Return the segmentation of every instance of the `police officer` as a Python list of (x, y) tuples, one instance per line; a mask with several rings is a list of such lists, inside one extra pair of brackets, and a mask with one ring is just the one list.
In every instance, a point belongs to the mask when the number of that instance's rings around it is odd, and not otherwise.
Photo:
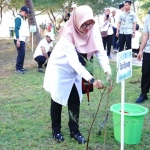
[(136, 14), (132, 11), (131, 10), (131, 1), (126, 1), (124, 7), (125, 5), (125, 10), (120, 16), (118, 24), (116, 36), (118, 37), (119, 35), (120, 46), (120, 50), (118, 51), (123, 51), (124, 47), (125, 42), (127, 47), (127, 50), (130, 49), (131, 49), (131, 41), (132, 37), (136, 36), (135, 35), (136, 25), (137, 19)]
[(143, 29), (143, 33), (142, 42), (140, 46), (140, 50), (137, 56), (137, 59), (140, 61), (142, 57), (143, 54), (142, 72), (141, 87), (141, 93), (139, 97), (136, 101), (136, 103), (141, 103), (148, 99), (147, 93), (149, 92), (150, 84), (150, 15), (149, 13), (146, 17)]

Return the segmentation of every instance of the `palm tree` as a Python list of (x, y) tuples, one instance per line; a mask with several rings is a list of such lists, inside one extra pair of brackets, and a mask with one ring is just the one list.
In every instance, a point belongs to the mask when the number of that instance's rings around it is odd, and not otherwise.
[(37, 30), (36, 31), (34, 34), (34, 41), (37, 46), (41, 39), (41, 36), (38, 29), (37, 24), (35, 17), (34, 9), (33, 2), (32, 0), (23, 0), (25, 1), (25, 5), (29, 8), (30, 12), (29, 16), (28, 17), (28, 21), (29, 25), (35, 25)]

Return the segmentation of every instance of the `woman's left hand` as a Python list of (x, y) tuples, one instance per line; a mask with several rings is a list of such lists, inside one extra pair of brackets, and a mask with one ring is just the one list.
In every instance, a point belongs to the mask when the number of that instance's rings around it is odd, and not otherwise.
[(102, 81), (100, 80), (95, 80), (93, 84), (94, 87), (98, 89), (104, 89), (105, 87), (102, 83)]

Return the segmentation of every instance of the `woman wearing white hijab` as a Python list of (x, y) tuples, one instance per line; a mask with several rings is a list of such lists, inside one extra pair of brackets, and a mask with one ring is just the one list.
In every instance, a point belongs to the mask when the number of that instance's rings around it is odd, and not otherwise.
[(68, 105), (68, 110), (69, 114), (69, 123), (68, 123), (70, 131), (70, 136), (74, 138), (77, 142), (81, 144), (86, 142), (85, 138), (81, 134), (79, 130), (79, 117), (80, 103), (82, 99), (82, 94), (81, 79), (83, 78), (91, 83), (95, 87), (98, 89), (104, 88), (104, 86), (100, 80), (95, 80), (94, 78), (79, 61), (77, 50), (78, 53), (87, 54), (87, 57), (89, 60), (94, 53), (99, 60), (99, 61), (103, 69), (106, 74), (111, 74), (111, 70), (110, 68), (109, 61), (104, 50), (101, 38), (94, 26), (95, 22), (93, 18), (93, 13), (92, 9), (88, 6), (79, 6), (73, 11), (71, 16), (62, 29), (61, 28), (60, 34), (61, 36), (52, 53), (49, 61), (47, 66), (44, 81), (44, 87), (46, 91), (50, 92), (51, 96), (51, 112), (52, 128), (53, 138), (59, 142), (64, 140), (63, 136), (61, 132), (61, 115), (62, 105)]
[(111, 47), (113, 39), (113, 30), (111, 22), (110, 13), (110, 9), (106, 8), (108, 9), (105, 9), (104, 16), (104, 22), (101, 27), (101, 31), (107, 31), (107, 36), (102, 37), (103, 44), (105, 51), (106, 49), (106, 45), (107, 47), (107, 55), (109, 59), (112, 59), (110, 55), (111, 51)]

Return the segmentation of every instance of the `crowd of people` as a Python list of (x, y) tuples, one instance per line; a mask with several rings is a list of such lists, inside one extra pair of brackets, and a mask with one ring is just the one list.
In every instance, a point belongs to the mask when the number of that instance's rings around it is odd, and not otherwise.
[[(141, 103), (148, 99), (147, 93), (149, 92), (150, 82), (150, 68), (150, 58), (150, 15), (147, 16), (144, 26), (143, 33), (144, 33), (141, 45), (139, 51), (139, 46), (136, 42), (137, 38), (139, 40), (140, 35), (138, 31), (139, 27), (137, 24), (137, 18), (135, 13), (131, 9), (131, 1), (127, 1), (123, 4), (119, 5), (121, 12), (118, 20), (114, 9), (111, 16), (110, 9), (106, 9), (104, 13), (103, 23), (101, 27), (101, 34), (95, 23), (93, 12), (89, 6), (85, 5), (73, 8), (72, 12), (68, 13), (68, 21), (64, 17), (65, 24), (60, 31), (60, 38), (53, 49), (52, 41), (54, 40), (54, 35), (50, 32), (46, 33), (45, 38), (41, 40), (37, 47), (33, 56), (38, 65), (38, 72), (44, 73), (41, 67), (45, 66), (46, 70), (44, 80), (44, 89), (50, 93), (51, 97), (51, 107), (50, 111), (52, 126), (52, 134), (54, 139), (60, 142), (64, 140), (63, 134), (61, 132), (61, 116), (62, 106), (68, 106), (69, 122), (68, 124), (70, 132), (70, 136), (74, 138), (80, 145), (86, 142), (84, 137), (79, 130), (79, 121), (80, 103), (82, 100), (82, 78), (86, 80), (89, 84), (98, 89), (107, 88), (100, 79), (98, 80), (93, 77), (92, 73), (87, 70), (84, 66), (86, 62), (80, 58), (85, 57), (85, 59), (92, 59), (94, 54), (96, 56), (106, 75), (106, 80), (110, 83), (109, 86), (110, 92), (112, 88), (111, 81), (111, 70), (109, 62), (111, 58), (111, 46), (113, 45), (114, 51), (119, 52), (123, 51), (125, 46), (127, 50), (133, 48), (134, 52), (137, 56), (138, 60), (141, 60), (143, 54), (142, 76), (141, 85), (141, 92), (140, 96), (136, 101), (136, 103)], [(23, 66), (24, 65), (25, 49), (25, 38), (23, 30), (24, 18), (30, 13), (28, 7), (24, 6), (20, 9), (20, 14), (15, 19), (15, 34), (14, 41), (18, 54), (16, 62), (16, 72), (23, 74), (27, 71)], [(54, 50), (49, 52), (49, 49)], [(107, 54), (106, 51), (106, 46), (107, 48)]]
[[(101, 22), (101, 31), (103, 42), (104, 48), (107, 52), (107, 56), (111, 59), (112, 59), (110, 53), (111, 55), (111, 46), (113, 46), (113, 52), (120, 52), (126, 49), (126, 50), (133, 49), (133, 56), (137, 56), (137, 54), (139, 50), (139, 44), (140, 35), (138, 31), (139, 30), (139, 26), (137, 23), (137, 17), (134, 11), (131, 10), (131, 1), (126, 1), (126, 2), (119, 5), (119, 9), (118, 14), (120, 15), (116, 15), (116, 10), (112, 10), (112, 12), (111, 13), (110, 9), (105, 9), (103, 22)], [(107, 49), (106, 47), (107, 44)]]

